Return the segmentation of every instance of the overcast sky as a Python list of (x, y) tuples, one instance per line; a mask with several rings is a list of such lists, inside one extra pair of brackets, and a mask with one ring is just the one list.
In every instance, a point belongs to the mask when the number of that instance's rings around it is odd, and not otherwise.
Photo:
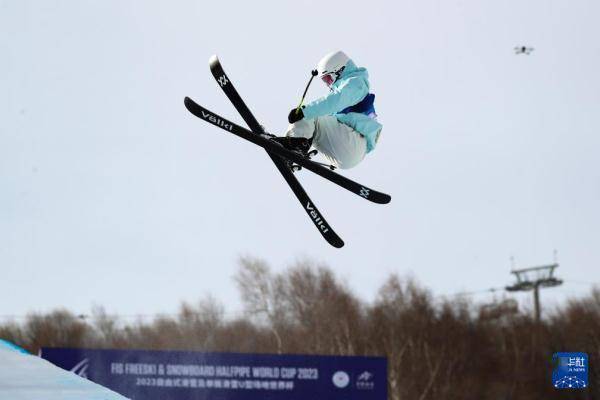
[[(600, 48), (599, 1), (344, 1), (155, 2), (145, 1), (0, 1), (0, 315), (18, 315), (63, 306), (75, 312), (89, 312), (94, 303), (118, 314), (173, 312), (182, 300), (193, 302), (210, 292), (232, 312), (241, 306), (233, 279), (239, 255), (260, 256), (280, 271), (304, 256), (327, 264), (365, 300), (372, 300), (388, 274), (412, 275), (439, 295), (504, 286), (512, 282), (510, 256), (522, 267), (553, 262), (553, 249), (558, 250), (558, 276), (568, 280), (561, 288), (543, 290), (542, 299), (556, 304), (591, 289), (585, 282), (600, 282)], [(208, 59), (215, 52), (258, 120), (272, 133), (283, 134), (289, 109), (296, 105), (311, 71), (323, 54), (340, 48), (369, 70), (378, 114), (384, 127), (378, 147), (356, 168), (343, 173), (393, 197), (388, 206), (369, 203), (304, 170), (297, 177), (346, 245), (339, 251), (323, 240), (264, 151), (190, 115), (183, 106), (184, 95), (234, 121), (243, 122), (210, 75)], [(326, 88), (317, 81), (308, 92), (311, 99), (326, 93)], [(515, 55), (513, 48), (519, 44), (536, 48), (531, 55)]]

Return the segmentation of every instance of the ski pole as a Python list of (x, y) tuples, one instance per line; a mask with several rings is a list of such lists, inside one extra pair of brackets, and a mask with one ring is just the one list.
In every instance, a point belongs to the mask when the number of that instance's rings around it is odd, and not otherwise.
[(302, 104), (307, 93), (309, 87), (314, 77), (317, 76), (318, 72), (317, 70), (312, 70), (311, 73), (311, 77), (306, 87), (300, 102), (296, 110), (297, 113), (301, 108)]

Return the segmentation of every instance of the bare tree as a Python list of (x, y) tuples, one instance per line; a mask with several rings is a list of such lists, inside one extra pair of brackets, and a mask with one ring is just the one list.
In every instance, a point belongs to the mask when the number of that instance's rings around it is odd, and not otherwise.
[(207, 350), (217, 347), (217, 338), (224, 322), (224, 307), (211, 296), (207, 296), (199, 302), (196, 308), (186, 303), (181, 304), (178, 318), (181, 343), (182, 348), (192, 346), (198, 350)]
[(246, 311), (251, 317), (258, 318), (260, 322), (266, 322), (270, 328), (276, 340), (278, 354), (283, 353), (283, 341), (281, 333), (282, 327), (285, 323), (285, 311), (282, 306), (282, 298), (281, 281), (272, 275), (268, 266), (264, 261), (247, 257), (240, 258), (240, 268), (234, 279), (238, 286)]
[(360, 333), (363, 318), (361, 304), (351, 293), (348, 288), (340, 283), (329, 269), (323, 267), (313, 268), (307, 260), (297, 264), (282, 277), (285, 303), (292, 322), (303, 332), (304, 341), (308, 344), (310, 353), (335, 354), (347, 355), (356, 353), (358, 343), (363, 339)]

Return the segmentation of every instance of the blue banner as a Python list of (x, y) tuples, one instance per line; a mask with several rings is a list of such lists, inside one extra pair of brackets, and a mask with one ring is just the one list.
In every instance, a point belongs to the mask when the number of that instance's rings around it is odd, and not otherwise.
[(134, 400), (287, 400), (325, 399), (330, 400), (387, 400), (387, 362), (385, 358), (375, 357), (317, 356), (226, 353), (211, 353), (176, 351), (106, 350), (61, 348), (43, 348), (41, 352), (42, 357), (60, 367), (74, 372)]

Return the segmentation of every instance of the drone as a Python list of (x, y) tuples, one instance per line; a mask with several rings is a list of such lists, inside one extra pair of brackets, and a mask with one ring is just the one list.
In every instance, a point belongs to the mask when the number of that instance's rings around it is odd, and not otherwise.
[(524, 54), (528, 55), (535, 50), (533, 49), (535, 48), (523, 46), (518, 46), (514, 48), (515, 54)]

